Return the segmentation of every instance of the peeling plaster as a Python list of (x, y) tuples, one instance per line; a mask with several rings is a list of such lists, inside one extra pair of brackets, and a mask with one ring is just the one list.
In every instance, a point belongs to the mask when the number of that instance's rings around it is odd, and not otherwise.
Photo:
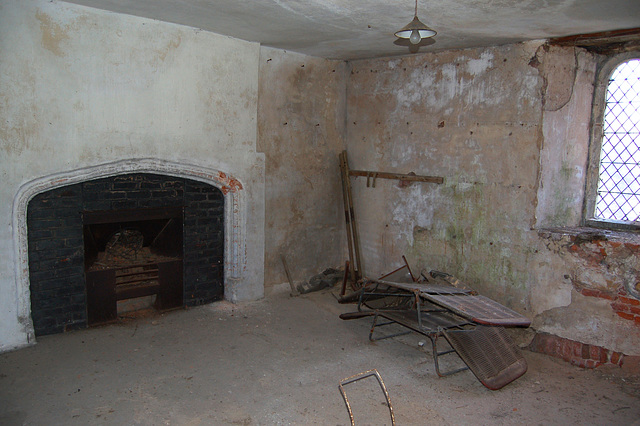
[(493, 52), (487, 50), (482, 52), (479, 59), (471, 59), (467, 62), (466, 66), (467, 72), (473, 76), (476, 76), (483, 73), (493, 66), (494, 56)]
[(399, 239), (406, 239), (409, 246), (413, 246), (414, 242), (413, 237), (416, 228), (430, 229), (432, 224), (432, 211), (424, 207), (423, 198), (424, 200), (423, 184), (415, 184), (407, 188), (402, 191), (401, 200), (394, 206), (391, 214), (392, 222), (399, 233)]
[(590, 54), (572, 49), (554, 47), (550, 52), (540, 56), (546, 61), (551, 61), (551, 65), (544, 64), (539, 66), (545, 82), (543, 98), (550, 101), (545, 101), (542, 130), (544, 143), (541, 150), (538, 201), (535, 226), (541, 227), (556, 226), (577, 226), (581, 223), (586, 173), (585, 172), (589, 149), (591, 113), (591, 104), (593, 97), (593, 84), (595, 80), (595, 58)]

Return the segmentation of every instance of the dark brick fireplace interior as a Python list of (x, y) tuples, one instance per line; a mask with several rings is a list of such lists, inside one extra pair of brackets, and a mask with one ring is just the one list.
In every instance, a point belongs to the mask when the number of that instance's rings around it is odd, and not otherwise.
[[(106, 322), (115, 318), (96, 312), (96, 303), (113, 316), (115, 300), (157, 293), (156, 307), (166, 310), (177, 306), (194, 306), (222, 299), (224, 290), (224, 198), (221, 191), (207, 184), (189, 179), (138, 173), (100, 179), (54, 189), (37, 195), (28, 203), (27, 216), (31, 302), (31, 311), (36, 335), (52, 334)], [(143, 273), (161, 275), (156, 281), (141, 279), (135, 288), (130, 284), (105, 290), (101, 286), (95, 293), (95, 275), (107, 274), (136, 275), (136, 267)], [(105, 266), (104, 257), (127, 258), (126, 249), (136, 252), (129, 264)], [(128, 235), (128, 246), (120, 247), (117, 255), (105, 253), (105, 248), (123, 240)]]

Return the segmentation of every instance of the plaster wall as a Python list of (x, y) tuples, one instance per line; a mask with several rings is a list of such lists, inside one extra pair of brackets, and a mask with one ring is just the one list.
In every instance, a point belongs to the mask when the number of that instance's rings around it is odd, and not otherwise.
[(577, 226), (581, 223), (587, 160), (590, 135), (591, 109), (596, 71), (596, 58), (582, 50), (548, 46), (539, 48), (531, 64), (539, 69), (543, 83), (542, 103), (543, 107), (543, 125), (544, 141), (541, 152), (541, 164), (540, 187), (536, 212), (536, 222), (538, 226)]
[(348, 87), (348, 152), (352, 168), (445, 177), (444, 185), (415, 183), (401, 189), (397, 181), (378, 181), (375, 188), (366, 188), (364, 178), (354, 181), (355, 205), (365, 257), (365, 273), (375, 275), (393, 269), (405, 253), (413, 267), (446, 271), (470, 282), (480, 290), (528, 313), (528, 260), (532, 253), (528, 243), (529, 231), (535, 222), (535, 210), (539, 156), (542, 140), (541, 80), (536, 69), (527, 65), (540, 43), (527, 43), (488, 49), (474, 49), (419, 55), (398, 59), (353, 62)]
[(261, 47), (260, 53), (259, 99), (258, 108), (258, 150), (265, 153), (266, 165), (266, 183), (265, 196), (266, 212), (265, 235), (265, 284), (269, 285), (287, 282), (281, 258), (285, 257), (294, 281), (305, 280), (329, 267), (339, 266), (344, 260), (344, 220), (338, 162), (338, 154), (344, 149), (345, 119), (346, 62), (327, 60), (271, 48)]
[(640, 355), (640, 321), (635, 321), (633, 303), (624, 292), (623, 282), (638, 260), (637, 243), (625, 241), (583, 244), (579, 231), (548, 233), (540, 229), (551, 226), (576, 227), (580, 222), (583, 203), (592, 98), (597, 59), (583, 51), (570, 48), (549, 47), (540, 41), (496, 47), (442, 52), (399, 58), (351, 62), (347, 91), (347, 148), (352, 168), (368, 170), (441, 176), (446, 180), (442, 185), (419, 183), (404, 186), (395, 181), (378, 180), (375, 188), (367, 188), (365, 179), (353, 180), (356, 213), (363, 249), (365, 274), (375, 276), (399, 266), (404, 253), (414, 269), (435, 269), (451, 273), (473, 287), (532, 318), (536, 329), (587, 344), (600, 346), (629, 355)]
[[(555, 227), (575, 227), (581, 224), (590, 133), (591, 109), (596, 69), (596, 59), (585, 51), (544, 45), (539, 47), (529, 63), (539, 70), (542, 82), (541, 101), (543, 112), (542, 124), (544, 140), (540, 154), (540, 171), (535, 223), (536, 228)], [(546, 243), (539, 249), (534, 271), (539, 276), (531, 290), (532, 314), (537, 315), (547, 310), (570, 304), (572, 287), (566, 278), (567, 264), (558, 250), (550, 249)]]
[(20, 314), (28, 303), (28, 290), (20, 287), (21, 266), (17, 242), (24, 231), (20, 224), (26, 200), (42, 189), (72, 181), (78, 176), (99, 177), (133, 171), (155, 171), (188, 176), (226, 188), (234, 194), (225, 200), (227, 210), (235, 208), (233, 225), (243, 229), (236, 246), (242, 252), (233, 254), (243, 259), (234, 278), (240, 284), (229, 297), (235, 300), (262, 298), (264, 286), (264, 156), (256, 151), (259, 45), (190, 28), (53, 1), (35, 0), (2, 0), (0, 4), (0, 143), (2, 183), (0, 192), (0, 351), (27, 344), (30, 319)]

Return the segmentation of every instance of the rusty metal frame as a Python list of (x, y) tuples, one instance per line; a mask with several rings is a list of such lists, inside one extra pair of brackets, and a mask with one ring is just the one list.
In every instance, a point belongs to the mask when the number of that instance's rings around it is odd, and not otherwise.
[[(458, 354), (453, 347), (440, 351), (437, 346), (438, 338), (443, 335), (444, 328), (439, 327), (436, 329), (428, 329), (422, 326), (420, 315), (418, 309), (418, 328), (411, 327), (406, 323), (393, 315), (393, 312), (377, 311), (374, 313), (369, 335), (369, 341), (375, 341), (382, 340), (409, 334), (413, 331), (417, 331), (418, 333), (428, 337), (431, 342), (433, 360), (436, 373), (439, 377), (444, 377), (458, 373), (469, 369), (467, 365), (447, 371), (441, 371), (439, 357), (450, 354)], [(409, 328), (409, 330), (400, 332), (383, 335), (379, 337), (374, 337), (374, 332), (376, 327), (381, 327), (394, 324), (404, 327)], [(464, 321), (456, 324), (451, 324), (451, 328), (456, 329), (462, 329), (466, 326), (472, 326), (472, 323)], [(379, 317), (387, 319), (388, 321), (380, 323), (377, 322)]]
[(349, 414), (351, 425), (354, 426), (355, 424), (353, 413), (344, 388), (345, 385), (367, 378), (372, 376), (376, 378), (384, 394), (390, 414), (391, 424), (395, 426), (395, 419), (389, 395), (385, 385), (380, 375), (376, 369), (372, 369), (365, 372), (354, 375), (344, 379), (339, 383), (339, 388)]
[[(511, 338), (502, 331), (504, 326), (529, 326), (531, 321), (520, 314), (490, 299), (480, 295), (469, 289), (455, 287), (449, 283), (441, 284), (394, 282), (383, 280), (369, 280), (360, 292), (358, 303), (358, 312), (350, 315), (341, 315), (341, 319), (353, 319), (368, 316), (374, 316), (369, 333), (369, 340), (374, 341), (404, 335), (414, 331), (431, 339), (433, 358), (436, 372), (440, 378), (466, 370), (471, 370), (484, 386), (492, 390), (499, 389), (523, 375), (527, 369), (526, 361), (519, 352)], [(446, 371), (440, 371), (439, 357), (455, 353), (467, 366)], [(374, 337), (375, 327), (397, 324), (410, 330)], [(439, 336), (444, 337), (451, 348), (439, 352), (437, 344)], [(377, 323), (380, 317), (389, 321)], [(487, 364), (491, 366), (491, 373), (486, 369)], [(432, 271), (431, 275), (435, 278), (438, 274)], [(370, 310), (362, 310), (363, 305)]]

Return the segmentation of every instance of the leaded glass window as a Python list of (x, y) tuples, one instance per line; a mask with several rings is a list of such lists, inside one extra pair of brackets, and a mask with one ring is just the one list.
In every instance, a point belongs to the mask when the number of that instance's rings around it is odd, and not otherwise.
[(640, 59), (633, 59), (622, 63), (616, 68), (609, 79), (604, 116), (599, 172), (599, 180), (596, 199), (595, 218), (603, 220), (612, 220), (630, 222), (640, 222)]

